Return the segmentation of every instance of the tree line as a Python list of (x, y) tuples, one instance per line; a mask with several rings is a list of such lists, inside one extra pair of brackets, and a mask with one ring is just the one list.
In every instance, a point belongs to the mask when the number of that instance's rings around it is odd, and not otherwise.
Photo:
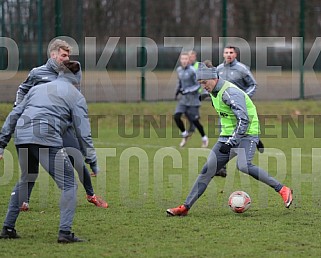
[[(39, 30), (42, 29), (42, 40), (47, 41), (55, 37), (57, 21), (61, 19), (61, 33), (78, 38), (89, 36), (95, 36), (98, 42), (106, 42), (110, 36), (128, 37), (140, 36), (141, 26), (141, 1), (133, 0), (86, 0), (60, 1), (61, 5), (57, 8), (58, 0), (1, 0), (1, 28), (2, 36), (8, 36), (19, 41), (36, 41), (39, 36)], [(154, 1), (146, 0), (146, 36), (151, 38), (156, 42), (163, 42), (163, 37), (179, 36), (177, 37), (191, 36), (198, 40), (202, 37), (217, 37), (222, 36), (222, 0), (206, 0), (202, 1), (196, 0), (170, 0)], [(248, 41), (255, 41), (256, 37), (268, 36), (273, 37), (285, 37), (289, 39), (300, 34), (300, 0), (285, 0), (281, 1), (273, 0), (258, 1), (246, 0), (227, 0), (227, 35), (241, 37)], [(305, 1), (305, 16), (304, 33), (307, 40), (312, 40), (319, 34), (321, 27), (321, 3), (317, 0)], [(42, 7), (38, 8), (40, 3)]]
[[(23, 60), (30, 59), (44, 50), (50, 40), (59, 35), (66, 35), (75, 39), (79, 45), (84, 44), (84, 37), (95, 37), (97, 45), (104, 46), (110, 37), (120, 37), (120, 44), (126, 42), (126, 37), (141, 37), (142, 20), (146, 25), (146, 37), (150, 38), (158, 44), (164, 44), (164, 37), (194, 37), (195, 43), (199, 44), (202, 37), (212, 37), (214, 42), (218, 42), (218, 37), (223, 36), (223, 14), (222, 10), (223, 0), (167, 0), (157, 1), (145, 0), (146, 6), (145, 19), (142, 19), (141, 1), (135, 0), (74, 0), (70, 1), (56, 0), (0, 0), (0, 25), (1, 36), (10, 37), (17, 42)], [(256, 1), (248, 0), (226, 0), (227, 6), (226, 35), (230, 37), (240, 37), (251, 43), (255, 42), (256, 37), (284, 37), (289, 41), (294, 37), (298, 37), (304, 34), (305, 42), (313, 42), (321, 30), (321, 4), (319, 0), (304, 1), (304, 20), (302, 20), (302, 0), (285, 0), (281, 1), (275, 0)]]

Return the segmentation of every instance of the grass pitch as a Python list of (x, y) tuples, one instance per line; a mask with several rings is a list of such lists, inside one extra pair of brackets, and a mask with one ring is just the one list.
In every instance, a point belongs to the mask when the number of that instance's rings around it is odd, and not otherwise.
[[(281, 198), (274, 190), (235, 170), (235, 160), (229, 164), (227, 178), (214, 178), (205, 193), (197, 202), (186, 217), (166, 217), (166, 209), (182, 204), (205, 160), (210, 149), (200, 149), (201, 141), (199, 134), (195, 133), (184, 149), (178, 147), (180, 140), (177, 129), (172, 120), (172, 115), (176, 102), (134, 103), (113, 103), (91, 104), (89, 108), (95, 145), (98, 153), (101, 172), (96, 178), (92, 178), (96, 193), (106, 198), (110, 206), (108, 209), (99, 209), (86, 201), (84, 188), (79, 183), (78, 194), (78, 205), (73, 228), (77, 236), (87, 239), (87, 242), (68, 245), (56, 244), (59, 220), (59, 192), (53, 182), (44, 171), (41, 171), (32, 195), (30, 212), (20, 214), (16, 228), (22, 239), (0, 241), (1, 257), (186, 257), (320, 257), (321, 253), (320, 237), (321, 153), (319, 103), (312, 101), (298, 101), (294, 102), (256, 102), (263, 126), (263, 141), (267, 149), (264, 154), (256, 154), (254, 163), (268, 170), (270, 174), (294, 189), (294, 202), (290, 209), (285, 209)], [(19, 171), (17, 158), (12, 140), (7, 149), (5, 160), (0, 162), (0, 217), (4, 220), (11, 191), (19, 176)], [(235, 190), (245, 190), (252, 198), (252, 207), (243, 214), (234, 214), (227, 206), (228, 195)], [(210, 138), (210, 147), (215, 143), (218, 131), (213, 125), (216, 115), (209, 102), (205, 102), (201, 109), (203, 125)], [(0, 108), (3, 119), (11, 109), (11, 105), (1, 104)]]

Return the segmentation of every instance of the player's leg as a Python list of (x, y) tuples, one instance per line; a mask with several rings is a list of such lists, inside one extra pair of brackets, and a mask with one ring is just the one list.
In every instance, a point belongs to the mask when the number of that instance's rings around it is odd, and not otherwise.
[[(20, 182), (29, 182), (27, 183), (28, 187), (28, 198), (22, 203), (20, 207), (20, 211), (28, 211), (29, 209), (29, 203), (31, 194), (36, 180), (38, 176), (39, 167), (39, 163), (37, 161), (36, 165), (31, 162), (27, 162), (22, 166), (26, 166), (28, 172), (26, 173), (22, 173), (20, 178)], [(28, 157), (28, 153), (24, 153), (29, 151), (28, 150), (27, 148), (24, 149), (20, 147), (18, 151), (18, 147), (16, 147), (18, 155), (19, 158), (20, 152), (21, 152)], [(22, 160), (24, 159), (22, 156)]]
[(189, 121), (191, 121), (198, 130), (201, 135), (202, 139), (202, 147), (207, 148), (209, 143), (209, 141), (204, 129), (203, 125), (200, 123), (199, 106), (189, 106), (187, 112), (186, 111)]
[(177, 126), (181, 132), (182, 133), (186, 132), (186, 129), (184, 124), (181, 118), (182, 118), (182, 116), (186, 111), (186, 106), (181, 104), (178, 104), (175, 110), (174, 116), (174, 120)]
[(54, 180), (61, 191), (60, 206), (60, 220), (58, 242), (65, 243), (83, 241), (75, 237), (71, 232), (71, 228), (73, 220), (75, 213), (77, 201), (77, 183), (75, 179), (73, 168), (67, 153), (64, 148), (60, 147), (50, 147), (46, 148), (38, 145), (39, 151), (39, 160), (41, 164), (44, 168)]
[(77, 189), (77, 185), (74, 174), (72, 165), (68, 156), (68, 155), (63, 147), (39, 147), (39, 159), (40, 163), (49, 174), (54, 180), (57, 184), (58, 188), (62, 190), (61, 201), (60, 201), (62, 217), (66, 220), (60, 222), (65, 226), (61, 226), (61, 230), (70, 230), (76, 206)]
[(217, 142), (214, 146), (206, 162), (196, 180), (192, 188), (183, 205), (181, 205), (175, 208), (168, 209), (167, 212), (169, 215), (176, 216), (182, 216), (187, 215), (188, 211), (192, 206), (204, 192), (217, 171), (225, 165), (229, 160), (236, 155), (224, 154), (219, 151), (219, 150), (223, 143)]
[(292, 193), (291, 189), (283, 185), (277, 180), (271, 176), (264, 170), (252, 164), (252, 160), (254, 156), (256, 149), (256, 141), (249, 139), (242, 139), (236, 151), (238, 155), (237, 162), (237, 168), (241, 171), (248, 174), (254, 178), (268, 185), (281, 195), (287, 208), (291, 205), (292, 201)]
[(260, 153), (264, 153), (264, 145), (262, 141), (261, 140), (260, 138), (259, 141), (257, 144), (257, 149)]
[[(226, 177), (227, 175), (227, 170), (226, 165), (224, 166), (218, 171), (217, 172), (215, 175), (216, 176)], [(221, 127), (221, 121), (219, 117), (218, 122), (219, 126)], [(221, 133), (221, 128), (220, 130)]]
[(187, 117), (189, 123), (189, 127), (188, 131), (189, 135), (192, 135), (195, 131), (196, 127), (193, 122), (193, 121), (190, 120), (188, 116)]
[(92, 203), (99, 207), (107, 208), (108, 206), (107, 202), (100, 197), (95, 195), (92, 184), (90, 173), (85, 164), (83, 160), (83, 157), (80, 151), (79, 143), (75, 135), (72, 127), (69, 127), (65, 134), (63, 136), (63, 144), (68, 154), (72, 164), (77, 172), (80, 180), (86, 192), (87, 196), (87, 200)]
[[(82, 184), (83, 185), (87, 195), (92, 196), (94, 195), (94, 192), (92, 184), (90, 175), (88, 170), (84, 163), (82, 153), (77, 148), (73, 147), (65, 147), (65, 149), (69, 157), (70, 161), (72, 165), (78, 173), (79, 179)], [(72, 141), (74, 140), (70, 139), (68, 140)]]
[(28, 179), (29, 179), (28, 175), (29, 171), (33, 171), (33, 175), (38, 172), (39, 164), (36, 151), (32, 145), (18, 145), (16, 146), (18, 153), (19, 162), (21, 169), (21, 178), (24, 180), (20, 180), (15, 186), (11, 194), (10, 203), (9, 201), (8, 209), (1, 234), (0, 238), (20, 238), (16, 233), (15, 228), (16, 221), (19, 215), (20, 209), (22, 203), (27, 201), (28, 195)]
[(256, 149), (256, 142), (250, 139), (242, 139), (237, 149), (233, 149), (237, 152), (238, 155), (237, 160), (237, 167), (241, 172), (246, 173), (258, 180), (270, 186), (276, 190), (277, 191), (278, 191), (282, 188), (282, 184), (272, 177), (267, 174), (269, 173), (251, 163), (254, 156)]
[(181, 132), (182, 140), (180, 144), (180, 147), (184, 147), (186, 145), (187, 141), (190, 136), (188, 132), (185, 127), (184, 123), (182, 120), (182, 115), (186, 113), (187, 108), (185, 105), (179, 104), (178, 104), (175, 111), (174, 116), (174, 120), (177, 126)]

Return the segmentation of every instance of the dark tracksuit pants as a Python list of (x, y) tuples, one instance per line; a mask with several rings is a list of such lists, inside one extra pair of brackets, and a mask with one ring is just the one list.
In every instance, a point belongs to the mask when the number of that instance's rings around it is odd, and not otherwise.
[[(83, 185), (87, 195), (93, 196), (94, 194), (93, 186), (92, 185), (90, 173), (87, 168), (83, 160), (83, 157), (79, 150), (80, 150), (80, 148), (79, 143), (75, 135), (72, 127), (68, 127), (67, 131), (66, 131), (62, 137), (63, 139), (63, 145), (65, 148), (69, 156), (70, 160), (72, 164), (76, 170), (79, 176), (80, 181)], [(33, 180), (28, 183), (28, 198), (26, 202), (30, 202), (29, 201), (31, 194), (33, 188), (38, 175), (36, 173)]]
[[(190, 127), (189, 132), (193, 133), (195, 131), (195, 127), (198, 129), (202, 137), (205, 136), (205, 132), (203, 127), (199, 120), (200, 116), (199, 114), (199, 110), (200, 106), (192, 106), (181, 104), (179, 103), (176, 108), (174, 115), (174, 119), (177, 125), (181, 132), (185, 132), (185, 126), (182, 120), (181, 119), (182, 114), (183, 114), (187, 117), (189, 122), (191, 123)], [(191, 130), (192, 127), (192, 132)]]
[(224, 154), (219, 151), (220, 147), (226, 143), (217, 142), (214, 146), (206, 162), (194, 184), (184, 204), (189, 210), (199, 197), (203, 194), (207, 187), (209, 183), (217, 172), (224, 166), (228, 163), (228, 161), (237, 156), (237, 168), (242, 172), (248, 174), (258, 180), (266, 184), (275, 189), (276, 192), (280, 191), (283, 185), (275, 179), (269, 175), (266, 171), (252, 164), (252, 160), (254, 156), (256, 149), (256, 142), (250, 139), (243, 138), (238, 146), (231, 150), (230, 154)]
[(86, 166), (84, 162), (84, 159), (80, 151), (80, 148), (78, 140), (75, 135), (74, 131), (72, 127), (68, 127), (68, 130), (64, 133), (63, 138), (63, 145), (67, 152), (72, 163), (78, 174), (80, 181), (83, 185), (87, 195), (93, 196), (94, 194), (93, 186), (92, 185), (90, 173)]
[(39, 162), (54, 180), (59, 188), (61, 189), (60, 210), (60, 223), (59, 230), (70, 231), (75, 213), (77, 198), (77, 183), (74, 176), (73, 167), (67, 154), (63, 147), (52, 147), (33, 144), (23, 144), (21, 145), (16, 145), (21, 169), (21, 178), (12, 191), (7, 213), (4, 223), (4, 226), (14, 228), (19, 214), (22, 203), (27, 201), (28, 197), (28, 182), (33, 180), (38, 175), (39, 169)]

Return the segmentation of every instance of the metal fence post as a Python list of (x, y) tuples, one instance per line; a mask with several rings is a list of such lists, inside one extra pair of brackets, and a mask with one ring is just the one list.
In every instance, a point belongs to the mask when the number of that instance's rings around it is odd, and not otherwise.
[(146, 27), (146, 0), (141, 0), (141, 48), (140, 57), (141, 77), (141, 100), (144, 101), (145, 99), (145, 73), (146, 55), (145, 45)]
[(38, 17), (37, 21), (38, 33), (38, 61), (37, 61), (39, 66), (40, 65), (42, 64), (43, 46), (43, 9), (42, 11), (43, 7), (42, 0), (37, 0), (37, 5), (38, 3), (37, 9), (37, 13)]
[(223, 0), (222, 3), (222, 29), (223, 45), (222, 47), (223, 49), (226, 45), (227, 29), (227, 0)]
[[(1, 17), (2, 15), (1, 20), (1, 36), (4, 37), (5, 37), (5, 19), (4, 14), (5, 16), (4, 5), (4, 1), (1, 1)], [(0, 68), (2, 69), (6, 68), (3, 66), (5, 66), (4, 55), (5, 51), (4, 53), (4, 48), (1, 48), (0, 53), (2, 58), (0, 58)]]
[(78, 35), (78, 39), (79, 49), (79, 61), (82, 63), (84, 63), (83, 43), (84, 42), (83, 35), (83, 0), (77, 0), (77, 18), (78, 22), (76, 24), (76, 31), (77, 29), (76, 35)]
[(56, 0), (55, 3), (55, 36), (61, 36), (62, 34), (62, 21), (61, 23), (62, 17), (62, 0)]
[(300, 0), (300, 13), (299, 32), (301, 40), (300, 53), (300, 95), (300, 99), (304, 99), (304, 94), (305, 96), (304, 89), (304, 52), (305, 44), (304, 40), (305, 32), (305, 0)]
[[(23, 32), (23, 28), (22, 17), (21, 4), (24, 3), (20, 0), (17, 0), (16, 2), (17, 20), (17, 28), (19, 28), (18, 31), (17, 40), (19, 52), (19, 65), (23, 68), (25, 68), (25, 59), (23, 58), (24, 54), (24, 49)], [(10, 22), (15, 26), (13, 21)]]

